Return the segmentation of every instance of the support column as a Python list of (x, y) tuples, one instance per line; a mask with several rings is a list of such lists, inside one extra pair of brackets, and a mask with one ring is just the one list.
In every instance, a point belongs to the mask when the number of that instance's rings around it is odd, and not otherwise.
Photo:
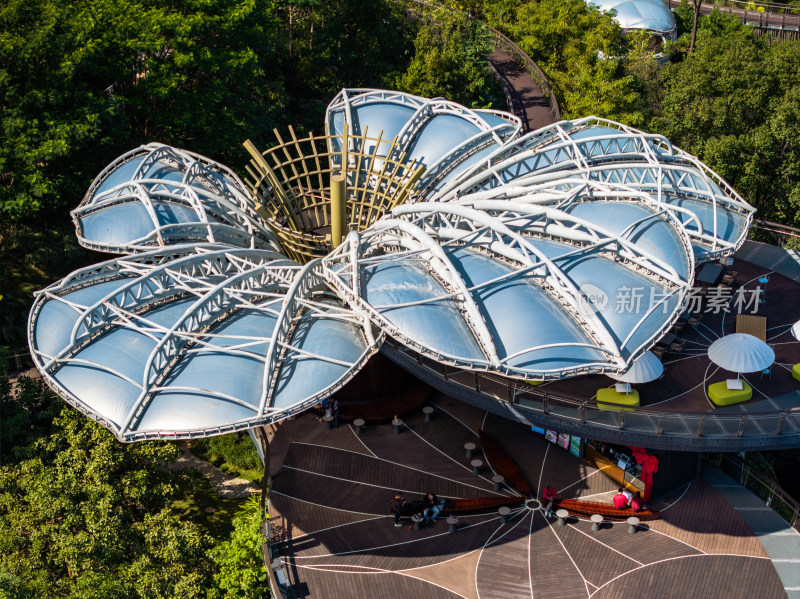
[(334, 248), (338, 247), (342, 242), (347, 234), (346, 213), (346, 182), (345, 177), (341, 174), (333, 174), (331, 177), (330, 194), (331, 200), (330, 204), (331, 212), (331, 241)]

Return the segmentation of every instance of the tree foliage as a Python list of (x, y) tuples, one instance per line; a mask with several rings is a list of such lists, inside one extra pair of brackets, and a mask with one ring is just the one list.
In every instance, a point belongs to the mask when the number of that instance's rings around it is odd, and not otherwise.
[(650, 122), (650, 128), (665, 134), (677, 145), (698, 156), (716, 171), (759, 210), (759, 217), (788, 224), (800, 224), (800, 89), (800, 41), (770, 42), (765, 38), (754, 38), (751, 28), (742, 26), (732, 17), (715, 12), (711, 16), (701, 18), (694, 53), (676, 52), (675, 62), (666, 66), (661, 73), (664, 91), (661, 109)]
[(246, 0), (180, 0), (166, 4), (152, 0), (11, 0), (0, 7), (0, 96), (4, 142), (0, 147), (0, 205), (5, 224), (30, 216), (44, 207), (50, 210), (75, 204), (109, 156), (144, 141), (158, 140), (187, 147), (220, 158), (229, 157), (236, 143), (254, 132), (267, 131), (277, 120), (286, 99), (275, 59), (277, 51), (274, 35), (266, 35), (276, 24), (273, 4)]
[(630, 124), (641, 124), (643, 116), (637, 109), (637, 97), (634, 78), (624, 72), (621, 61), (628, 49), (628, 43), (612, 16), (581, 0), (539, 0), (525, 2), (517, 6), (513, 18), (509, 17), (510, 6), (505, 3), (486, 2), (493, 8), (483, 10), (489, 18), (502, 19), (491, 24), (504, 29), (531, 57), (543, 69), (554, 88), (565, 118), (593, 115), (615, 119)]
[(323, 122), (325, 109), (330, 100), (344, 87), (359, 88), (390, 87), (398, 73), (405, 69), (413, 51), (412, 45), (414, 22), (406, 17), (402, 5), (391, 0), (343, 0), (335, 2), (320, 0), (284, 0), (280, 6), (280, 24), (279, 43), (284, 50), (281, 63), (291, 100), (289, 122), (299, 124), (308, 129), (318, 130)]
[(396, 79), (396, 87), (400, 90), (425, 97), (443, 97), (470, 107), (480, 108), (491, 107), (505, 108), (502, 93), (498, 88), (489, 69), (485, 56), (493, 50), (488, 31), (482, 23), (468, 18), (466, 12), (442, 8), (425, 12), (421, 18), (421, 24), (414, 43), (416, 51), (406, 72)]
[(0, 363), (0, 598), (18, 599), (48, 597), (91, 598), (117, 598), (262, 597), (268, 588), (258, 541), (260, 530), (252, 528), (252, 509), (234, 521), (235, 528), (230, 538), (220, 543), (199, 523), (179, 518), (172, 508), (183, 473), (170, 472), (166, 467), (179, 454), (173, 443), (153, 442), (122, 445), (106, 430), (56, 398), (42, 382), (22, 377), (13, 393), (1, 358)]
[[(15, 597), (201, 597), (211, 578), (211, 565), (205, 555), (213, 540), (196, 525), (181, 521), (168, 509), (176, 487), (163, 467), (177, 456), (175, 446), (165, 443), (145, 443), (124, 447), (112, 435), (75, 410), (65, 407), (57, 409), (58, 402), (41, 382), (23, 381), (21, 392), (14, 398), (4, 397), (3, 412), (10, 412), (14, 447), (13, 457), (0, 468), (0, 596)], [(38, 410), (45, 404), (45, 414), (58, 411), (48, 435)]]
[(260, 529), (262, 516), (258, 498), (252, 496), (233, 519), (234, 529), (229, 539), (215, 547), (210, 554), (215, 563), (214, 579), (218, 588), (224, 593), (224, 597), (232, 599), (256, 599), (268, 597), (268, 576), (263, 564), (262, 547), (264, 539)]

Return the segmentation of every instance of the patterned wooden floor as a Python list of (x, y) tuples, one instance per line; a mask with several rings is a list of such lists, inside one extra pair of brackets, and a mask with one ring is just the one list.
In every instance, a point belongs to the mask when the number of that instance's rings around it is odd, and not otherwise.
[(425, 423), (421, 414), (408, 419), (400, 435), (388, 426), (371, 427), (358, 437), (349, 425), (330, 431), (308, 414), (271, 428), (273, 486), (270, 501), (271, 529), (288, 577), (298, 597), (372, 599), (402, 597), (487, 599), (613, 597), (785, 597), (781, 582), (761, 546), (739, 516), (713, 488), (701, 481), (685, 486), (653, 505), (664, 516), (631, 536), (625, 524), (607, 524), (600, 532), (592, 532), (589, 521), (575, 520), (563, 528), (546, 519), (541, 510), (524, 507), (523, 498), (506, 524), (495, 513), (462, 517), (459, 531), (451, 534), (444, 519), (419, 531), (395, 527), (387, 505), (397, 489), (412, 500), (431, 490), (444, 497), (494, 496), (490, 466), (475, 477), (463, 451), (465, 441), (478, 442), (477, 430), (483, 425), (513, 456), (534, 488), (553, 483), (563, 496), (610, 500), (616, 485), (597, 470), (521, 426), (477, 411), (459, 402), (439, 397), (433, 422)]

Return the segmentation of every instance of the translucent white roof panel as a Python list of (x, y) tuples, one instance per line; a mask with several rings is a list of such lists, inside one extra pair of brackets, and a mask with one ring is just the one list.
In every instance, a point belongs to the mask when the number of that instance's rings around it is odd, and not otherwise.
[(624, 30), (641, 29), (649, 31), (670, 40), (674, 39), (676, 34), (676, 23), (674, 15), (668, 5), (662, 0), (592, 0), (590, 1), (604, 12), (615, 11), (615, 19)]
[(226, 243), (234, 246), (278, 250), (280, 246), (275, 237), (256, 212), (242, 183), (232, 171), (204, 157), (171, 147), (157, 144), (148, 144), (125, 154), (113, 162), (98, 176), (81, 203), (72, 213), (79, 242), (86, 247), (106, 252), (125, 253), (190, 242)]
[[(344, 89), (329, 104), (326, 114), (326, 129), (329, 135), (341, 135), (346, 123), (349, 131), (375, 138), (382, 131), (382, 139), (398, 139), (393, 151), (393, 159), (415, 160), (417, 165), (425, 166), (426, 171), (416, 186), (421, 195), (439, 186), (445, 177), (449, 178), (462, 171), (470, 164), (475, 153), (497, 149), (504, 143), (517, 137), (521, 130), (521, 120), (507, 113), (491, 110), (472, 110), (442, 99), (427, 99), (403, 93), (378, 90)], [(338, 138), (330, 138), (330, 151), (339, 151), (340, 142)], [(390, 144), (383, 142), (378, 149), (380, 156), (388, 155)]]
[[(581, 194), (561, 195), (558, 208), (538, 205), (535, 197), (525, 196), (510, 200), (462, 198), (449, 204), (423, 203), (400, 206), (361, 237), (355, 233), (323, 262), (336, 289), (354, 309), (365, 309), (378, 327), (430, 357), (467, 368), (496, 370), (517, 377), (547, 379), (591, 372), (622, 371), (670, 327), (678, 315), (691, 285), (694, 261), (689, 240), (678, 219), (641, 195), (624, 202), (598, 201), (590, 207), (581, 207)], [(617, 297), (623, 289), (633, 289), (643, 299), (635, 309), (617, 311)], [(595, 307), (588, 298), (600, 291), (607, 302)], [(359, 284), (354, 287), (352, 277), (354, 265), (359, 270)], [(582, 212), (609, 226), (603, 226), (581, 216)]]
[(483, 355), (467, 324), (462, 318), (455, 301), (445, 298), (435, 302), (447, 294), (445, 288), (415, 259), (379, 263), (375, 265), (364, 265), (362, 272), (362, 286), (364, 299), (384, 316), (385, 320), (419, 344), (439, 352), (466, 360), (481, 360)]
[(271, 422), (311, 405), (346, 382), (377, 348), (374, 332), (326, 291), (316, 263), (302, 267), (272, 252), (217, 246), (176, 246), (172, 252), (155, 251), (109, 262), (76, 272), (38, 295), (30, 319), (32, 334), (32, 355), (45, 377), (66, 399), (108, 427), (122, 440), (213, 434)]
[(460, 176), (437, 189), (430, 199), (446, 201), (477, 194), (483, 197), (512, 197), (543, 184), (554, 184), (561, 180), (588, 180), (612, 183), (646, 194), (672, 211), (684, 222), (695, 247), (693, 252), (702, 260), (714, 259), (733, 253), (743, 243), (755, 210), (716, 174), (694, 157), (676, 148), (663, 136), (647, 134), (621, 124), (593, 117), (571, 121), (565, 121), (537, 130), (504, 145), (487, 158), (466, 169)]
[[(591, 344), (591, 340), (582, 329), (544, 289), (523, 278), (508, 278), (515, 270), (512, 266), (467, 249), (460, 249), (451, 253), (451, 257), (468, 286), (480, 286), (474, 296), (494, 342), (499, 359), (509, 359), (509, 365), (514, 368), (527, 370), (572, 368), (604, 361), (603, 353), (589, 347), (571, 347), (567, 352), (561, 343)], [(490, 282), (499, 277), (507, 277), (494, 285)]]

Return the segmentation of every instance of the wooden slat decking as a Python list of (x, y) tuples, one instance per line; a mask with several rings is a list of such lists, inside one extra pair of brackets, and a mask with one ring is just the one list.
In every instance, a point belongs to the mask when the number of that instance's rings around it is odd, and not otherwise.
[(511, 90), (513, 106), (509, 107), (512, 112), (526, 121), (528, 130), (532, 131), (548, 125), (555, 122), (547, 98), (533, 78), (510, 56), (501, 50), (496, 49), (486, 57)]
[[(320, 435), (324, 425), (307, 416), (275, 426), (272, 442), (289, 446), (278, 453), (269, 512), (276, 549), (281, 558), (288, 578), (299, 598), (388, 597), (495, 599), (596, 597), (620, 596), (706, 598), (741, 596), (742, 588), (767, 598), (784, 596), (780, 580), (760, 545), (733, 508), (711, 487), (700, 480), (652, 503), (662, 518), (645, 524), (636, 535), (627, 534), (627, 523), (610, 524), (595, 533), (586, 519), (574, 520), (564, 528), (546, 520), (541, 509), (515, 508), (507, 524), (495, 513), (461, 517), (459, 532), (451, 534), (444, 519), (415, 532), (405, 518), (402, 527), (396, 528), (387, 506), (395, 490), (405, 488), (408, 499), (416, 499), (430, 488), (442, 496), (488, 497), (486, 479), (462, 474), (463, 438), (475, 438), (473, 430), (458, 420), (481, 422), (531, 479), (556, 485), (563, 497), (590, 496), (592, 501), (611, 499), (605, 475), (517, 424), (459, 406), (459, 420), (443, 411), (449, 401), (440, 397), (436, 417), (430, 424), (414, 415), (408, 422), (413, 429), (396, 436), (390, 426), (370, 427), (370, 437), (355, 439), (365, 451), (346, 450), (355, 434), (349, 426)], [(399, 449), (403, 442), (409, 444), (406, 456)], [(450, 449), (444, 452), (436, 445), (439, 440)]]

